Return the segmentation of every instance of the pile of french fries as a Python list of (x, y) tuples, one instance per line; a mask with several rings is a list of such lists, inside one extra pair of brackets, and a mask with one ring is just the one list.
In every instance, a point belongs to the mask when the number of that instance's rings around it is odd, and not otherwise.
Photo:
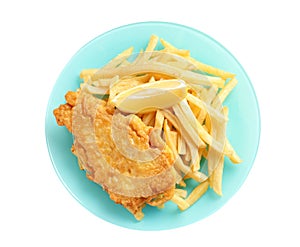
[[(81, 72), (80, 76), (87, 85), (90, 92), (96, 94), (106, 96), (109, 102), (122, 111), (135, 114), (147, 125), (153, 127), (159, 134), (172, 151), (175, 158), (174, 166), (179, 173), (174, 195), (171, 201), (177, 204), (180, 210), (185, 210), (191, 206), (210, 188), (218, 195), (222, 196), (222, 181), (225, 155), (235, 164), (243, 162), (228, 140), (226, 134), (226, 126), (228, 119), (228, 108), (223, 105), (226, 98), (237, 84), (237, 80), (233, 74), (203, 63), (192, 57), (189, 50), (178, 48), (155, 35), (152, 35), (145, 49), (137, 54), (133, 53), (135, 48), (131, 47), (121, 53), (100, 69), (86, 69)], [(186, 181), (192, 178), (198, 184), (188, 193)], [(152, 98), (152, 103), (138, 96)], [(164, 48), (156, 50), (159, 42)], [(164, 98), (160, 97), (163, 92)]]

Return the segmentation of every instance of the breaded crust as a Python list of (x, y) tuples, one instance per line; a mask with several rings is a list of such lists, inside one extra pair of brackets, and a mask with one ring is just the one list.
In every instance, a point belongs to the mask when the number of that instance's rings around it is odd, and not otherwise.
[[(130, 176), (154, 176), (173, 165), (174, 158), (171, 151), (167, 147), (162, 152), (156, 159), (148, 162), (138, 162), (125, 157), (122, 154), (115, 145), (117, 140), (112, 140), (111, 130), (112, 120), (115, 109), (108, 105), (103, 101), (97, 111), (95, 122), (95, 131), (97, 138), (98, 147), (102, 153), (107, 154), (105, 157), (110, 165), (122, 173), (126, 173)], [(174, 186), (169, 186), (167, 190), (157, 192), (145, 197), (141, 196), (128, 196), (119, 194), (115, 191), (104, 185), (103, 187), (114, 202), (122, 205), (127, 209), (139, 220), (143, 217), (142, 208), (147, 204), (154, 206), (161, 205), (165, 202), (171, 199), (174, 193)], [(139, 117), (135, 116), (127, 127), (132, 143), (141, 149), (149, 149), (150, 142), (149, 137), (151, 132), (151, 128), (143, 123)], [(53, 112), (59, 126), (66, 126), (69, 131), (72, 132), (72, 123), (73, 109), (76, 103), (79, 92), (68, 92), (65, 96), (67, 103), (61, 105), (56, 109)], [(97, 168), (93, 167), (93, 164), (88, 164), (80, 159), (79, 158), (80, 167), (87, 171), (87, 177), (93, 181), (100, 184), (97, 177)], [(72, 145), (72, 151), (77, 157), (81, 150), (76, 150), (76, 145)], [(157, 179), (156, 183), (161, 180)], [(124, 146), (124, 144), (119, 145)]]

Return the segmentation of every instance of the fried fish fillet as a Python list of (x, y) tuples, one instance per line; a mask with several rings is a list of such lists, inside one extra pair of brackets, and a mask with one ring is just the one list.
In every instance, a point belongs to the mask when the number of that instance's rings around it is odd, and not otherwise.
[[(107, 192), (113, 201), (124, 206), (128, 210), (139, 220), (143, 218), (142, 208), (147, 204), (155, 206), (160, 205), (169, 200), (173, 197), (175, 185), (174, 178), (171, 171), (174, 161), (174, 157), (167, 145), (160, 149), (153, 147), (150, 136), (153, 128), (144, 124), (137, 115), (126, 116), (121, 113), (116, 114), (115, 109), (109, 105), (106, 101), (97, 99), (90, 95), (86, 96), (78, 103), (79, 92), (68, 92), (65, 96), (66, 102), (53, 111), (55, 117), (58, 125), (65, 126), (75, 137), (73, 148), (73, 153), (77, 156), (81, 168), (85, 170), (88, 178), (102, 186)], [(111, 168), (104, 167), (107, 163)], [(130, 150), (131, 146), (135, 151)], [(130, 157), (133, 153), (135, 157)], [(158, 155), (153, 157), (150, 155)]]

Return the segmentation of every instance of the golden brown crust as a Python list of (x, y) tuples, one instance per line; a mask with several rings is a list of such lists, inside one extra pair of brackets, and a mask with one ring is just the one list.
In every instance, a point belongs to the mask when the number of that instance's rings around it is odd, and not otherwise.
[(128, 211), (130, 211), (139, 221), (143, 216), (142, 209), (144, 208), (146, 204), (148, 204), (152, 206), (158, 206), (162, 205), (173, 197), (175, 189), (176, 188), (172, 188), (160, 194), (147, 197), (146, 198), (142, 197), (128, 197), (120, 195), (107, 191), (110, 197), (115, 203), (123, 205)]
[(74, 106), (76, 105), (76, 103), (78, 96), (79, 92), (68, 91), (65, 96), (66, 101), (69, 105)]
[(76, 92), (68, 91), (65, 96), (66, 102), (65, 104), (61, 104), (58, 108), (54, 109), (53, 113), (59, 126), (66, 126), (67, 129), (71, 132), (72, 132), (72, 109), (76, 104), (77, 99), (78, 95), (78, 92)]
[[(107, 104), (99, 106), (95, 121), (95, 133), (97, 140), (98, 148), (107, 162), (114, 168), (124, 174), (127, 174), (131, 176), (136, 176), (145, 177), (157, 175), (167, 169), (173, 164), (174, 158), (170, 149), (166, 146), (161, 150), (156, 149), (157, 153), (153, 153), (153, 159), (150, 155), (149, 160), (145, 160), (144, 156), (148, 153), (144, 150), (148, 150), (152, 151), (150, 145), (150, 135), (152, 127), (147, 126), (142, 122), (140, 118), (134, 115), (130, 119), (130, 123), (128, 124), (124, 122), (125, 116), (121, 115), (116, 117), (119, 129), (115, 131), (121, 135), (112, 135), (112, 130), (113, 112)], [(129, 155), (134, 155), (134, 157), (129, 157)]]
[(58, 108), (54, 109), (53, 113), (56, 119), (57, 124), (60, 126), (66, 126), (66, 127), (71, 133), (72, 129), (72, 107), (70, 104), (66, 103), (67, 104), (61, 104)]
[[(142, 165), (132, 160), (128, 159), (121, 154), (114, 145), (114, 140), (111, 140), (111, 122), (114, 112), (114, 108), (105, 103), (98, 108), (95, 120), (95, 127), (98, 147), (102, 149), (103, 153), (106, 153), (106, 148), (109, 154), (106, 158), (112, 160), (112, 166), (122, 172), (127, 172), (133, 175), (154, 175), (159, 173), (172, 165), (174, 157), (168, 147), (163, 150), (162, 153), (155, 161), (143, 163)], [(139, 220), (143, 217), (142, 209), (147, 204), (154, 206), (162, 205), (165, 202), (171, 199), (174, 193), (174, 188), (169, 189), (163, 192), (164, 193), (159, 192), (150, 196), (144, 197), (131, 197), (118, 194), (108, 190), (110, 188), (104, 188), (115, 203), (123, 205), (127, 209)], [(132, 143), (142, 149), (148, 149), (150, 144), (149, 137), (152, 128), (143, 124), (139, 117), (135, 116), (127, 127), (129, 131), (129, 135), (132, 140)], [(78, 97), (78, 92), (68, 92), (65, 96), (67, 103), (59, 106), (58, 108), (53, 111), (58, 125), (65, 126), (72, 133), (72, 112)], [(93, 181), (95, 180), (93, 174), (87, 172), (87, 177)], [(73, 144), (72, 151), (76, 156), (77, 154), (75, 146)], [(86, 164), (80, 164), (81, 170)], [(103, 138), (98, 138), (102, 135), (106, 136)]]
[[(89, 178), (100, 185), (104, 188), (117, 194), (132, 197), (146, 197), (162, 193), (174, 186), (175, 181), (173, 163), (174, 159), (171, 150), (167, 146), (161, 151), (152, 147), (146, 150), (138, 147), (149, 146), (149, 135), (145, 140), (137, 138), (136, 143), (131, 136), (133, 131), (129, 123), (135, 115), (131, 114), (125, 115), (119, 112), (114, 113), (106, 101), (101, 100), (85, 91), (81, 93), (73, 110), (72, 128), (72, 132), (74, 136), (74, 145), (76, 150), (76, 154), (85, 171), (89, 174)], [(134, 119), (138, 118), (141, 123), (141, 128), (148, 128), (137, 116)], [(133, 154), (134, 157), (128, 157)], [(147, 155), (147, 160), (144, 159)]]

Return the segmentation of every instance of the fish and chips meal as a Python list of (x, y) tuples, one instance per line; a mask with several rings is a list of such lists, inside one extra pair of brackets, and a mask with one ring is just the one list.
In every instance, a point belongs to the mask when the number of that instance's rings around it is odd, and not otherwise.
[(87, 178), (101, 186), (108, 194), (111, 200), (127, 209), (138, 220), (142, 220), (144, 216), (142, 209), (147, 205), (163, 208), (165, 203), (169, 201), (176, 204), (181, 211), (186, 210), (199, 200), (209, 189), (222, 197), (222, 181), (225, 156), (234, 164), (242, 162), (226, 135), (226, 127), (228, 120), (228, 107), (224, 105), (224, 101), (237, 84), (237, 80), (234, 74), (203, 63), (192, 57), (189, 50), (178, 48), (156, 35), (152, 35), (144, 50), (135, 53), (133, 47), (126, 49), (101, 68), (84, 68), (79, 75), (82, 81), (77, 90), (65, 92), (65, 103), (53, 110), (58, 126), (65, 126), (73, 136), (71, 151), (77, 158), (80, 169), (84, 170)]

